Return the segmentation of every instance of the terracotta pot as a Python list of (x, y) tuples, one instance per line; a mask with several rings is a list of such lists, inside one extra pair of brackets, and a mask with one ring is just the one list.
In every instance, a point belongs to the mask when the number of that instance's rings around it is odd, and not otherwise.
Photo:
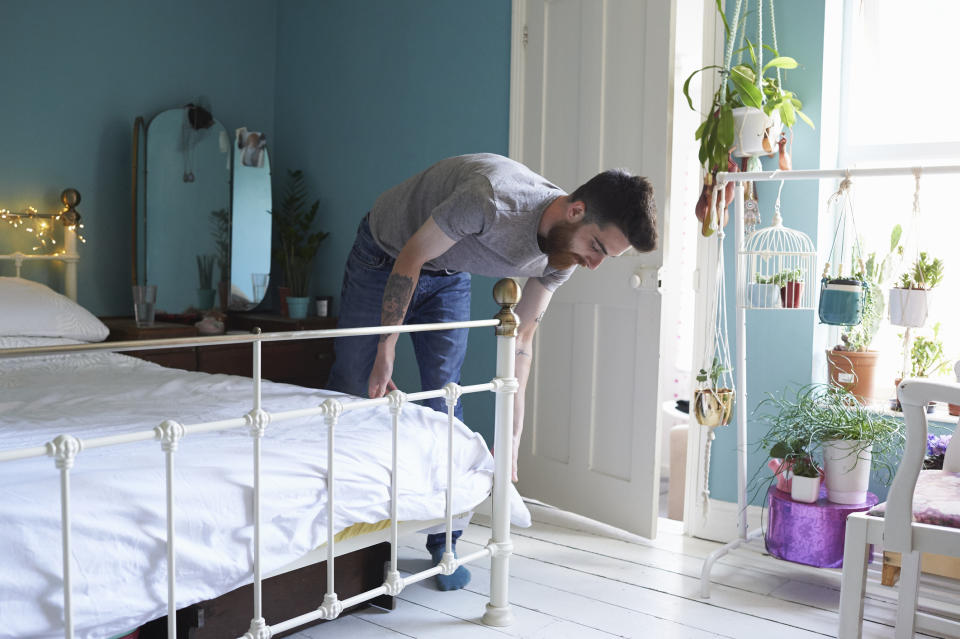
[(783, 308), (798, 308), (800, 305), (803, 282), (788, 282), (780, 288), (780, 293), (781, 303)]
[(724, 388), (718, 389), (707, 388), (696, 390), (694, 400), (694, 414), (699, 424), (706, 426), (720, 426), (729, 424), (732, 414), (735, 396), (731, 389)]
[(828, 350), (826, 354), (828, 363), (828, 378), (834, 385), (845, 388), (853, 393), (861, 403), (867, 405), (875, 403), (881, 399), (877, 396), (875, 386), (875, 374), (876, 364), (880, 353), (876, 351), (861, 352)]
[(960, 416), (960, 405), (954, 404), (948, 404), (948, 408), (950, 416)]

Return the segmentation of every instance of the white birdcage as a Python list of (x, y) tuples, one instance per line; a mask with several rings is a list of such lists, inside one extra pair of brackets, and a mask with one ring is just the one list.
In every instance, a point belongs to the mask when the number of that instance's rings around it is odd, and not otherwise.
[(780, 214), (780, 198), (778, 193), (774, 216), (770, 227), (756, 231), (746, 238), (738, 254), (740, 276), (737, 289), (738, 306), (749, 309), (814, 309), (818, 279), (816, 275), (816, 251), (810, 238), (804, 233), (785, 227)]

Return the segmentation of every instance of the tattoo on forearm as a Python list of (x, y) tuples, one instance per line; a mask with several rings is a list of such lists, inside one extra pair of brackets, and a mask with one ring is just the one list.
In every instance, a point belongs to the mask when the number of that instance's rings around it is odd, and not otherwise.
[(522, 349), (517, 349), (516, 351), (516, 355), (519, 356), (524, 356), (529, 358), (533, 358), (532, 357), (531, 353)]
[[(412, 295), (413, 285), (412, 278), (394, 273), (389, 276), (385, 286), (381, 319), (381, 324), (385, 326), (401, 324)], [(380, 342), (386, 341), (389, 335), (381, 335)]]
[(539, 324), (542, 320), (544, 316), (545, 312), (546, 311), (542, 311), (535, 319), (535, 322)]

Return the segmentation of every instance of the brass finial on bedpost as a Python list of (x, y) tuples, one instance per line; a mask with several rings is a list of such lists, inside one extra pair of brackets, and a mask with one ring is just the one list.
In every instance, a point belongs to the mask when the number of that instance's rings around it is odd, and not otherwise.
[(513, 278), (503, 278), (496, 283), (493, 292), (493, 296), (497, 304), (501, 306), (500, 312), (495, 315), (495, 319), (499, 319), (501, 323), (496, 330), (497, 335), (516, 337), (518, 332), (519, 320), (513, 309), (519, 302), (521, 298), (521, 290), (519, 285)]

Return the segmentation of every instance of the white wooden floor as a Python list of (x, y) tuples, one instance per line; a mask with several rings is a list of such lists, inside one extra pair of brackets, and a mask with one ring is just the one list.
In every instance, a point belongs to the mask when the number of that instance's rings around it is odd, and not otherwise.
[[(772, 638), (836, 637), (839, 595), (839, 571), (811, 569), (770, 558), (752, 550), (740, 550), (720, 560), (713, 569), (714, 583), (710, 599), (699, 598), (699, 576), (703, 558), (720, 544), (681, 536), (677, 523), (662, 519), (660, 536), (652, 542), (561, 511), (532, 507), (536, 522), (531, 528), (514, 530), (515, 553), (511, 561), (510, 599), (517, 622), (511, 628), (490, 628), (480, 622), (489, 588), (489, 561), (470, 565), (474, 577), (465, 591), (439, 592), (430, 579), (404, 589), (396, 610), (387, 612), (372, 608), (296, 633), (296, 639), (335, 639), (487, 637), (576, 638), (640, 637), (661, 639), (717, 637)], [(867, 602), (865, 622), (864, 638), (892, 637), (893, 606), (875, 598)], [(423, 534), (401, 538), (400, 571), (412, 572), (428, 567), (429, 557), (423, 546)], [(457, 544), (460, 552), (473, 552), (488, 540), (491, 532), (480, 517)]]

